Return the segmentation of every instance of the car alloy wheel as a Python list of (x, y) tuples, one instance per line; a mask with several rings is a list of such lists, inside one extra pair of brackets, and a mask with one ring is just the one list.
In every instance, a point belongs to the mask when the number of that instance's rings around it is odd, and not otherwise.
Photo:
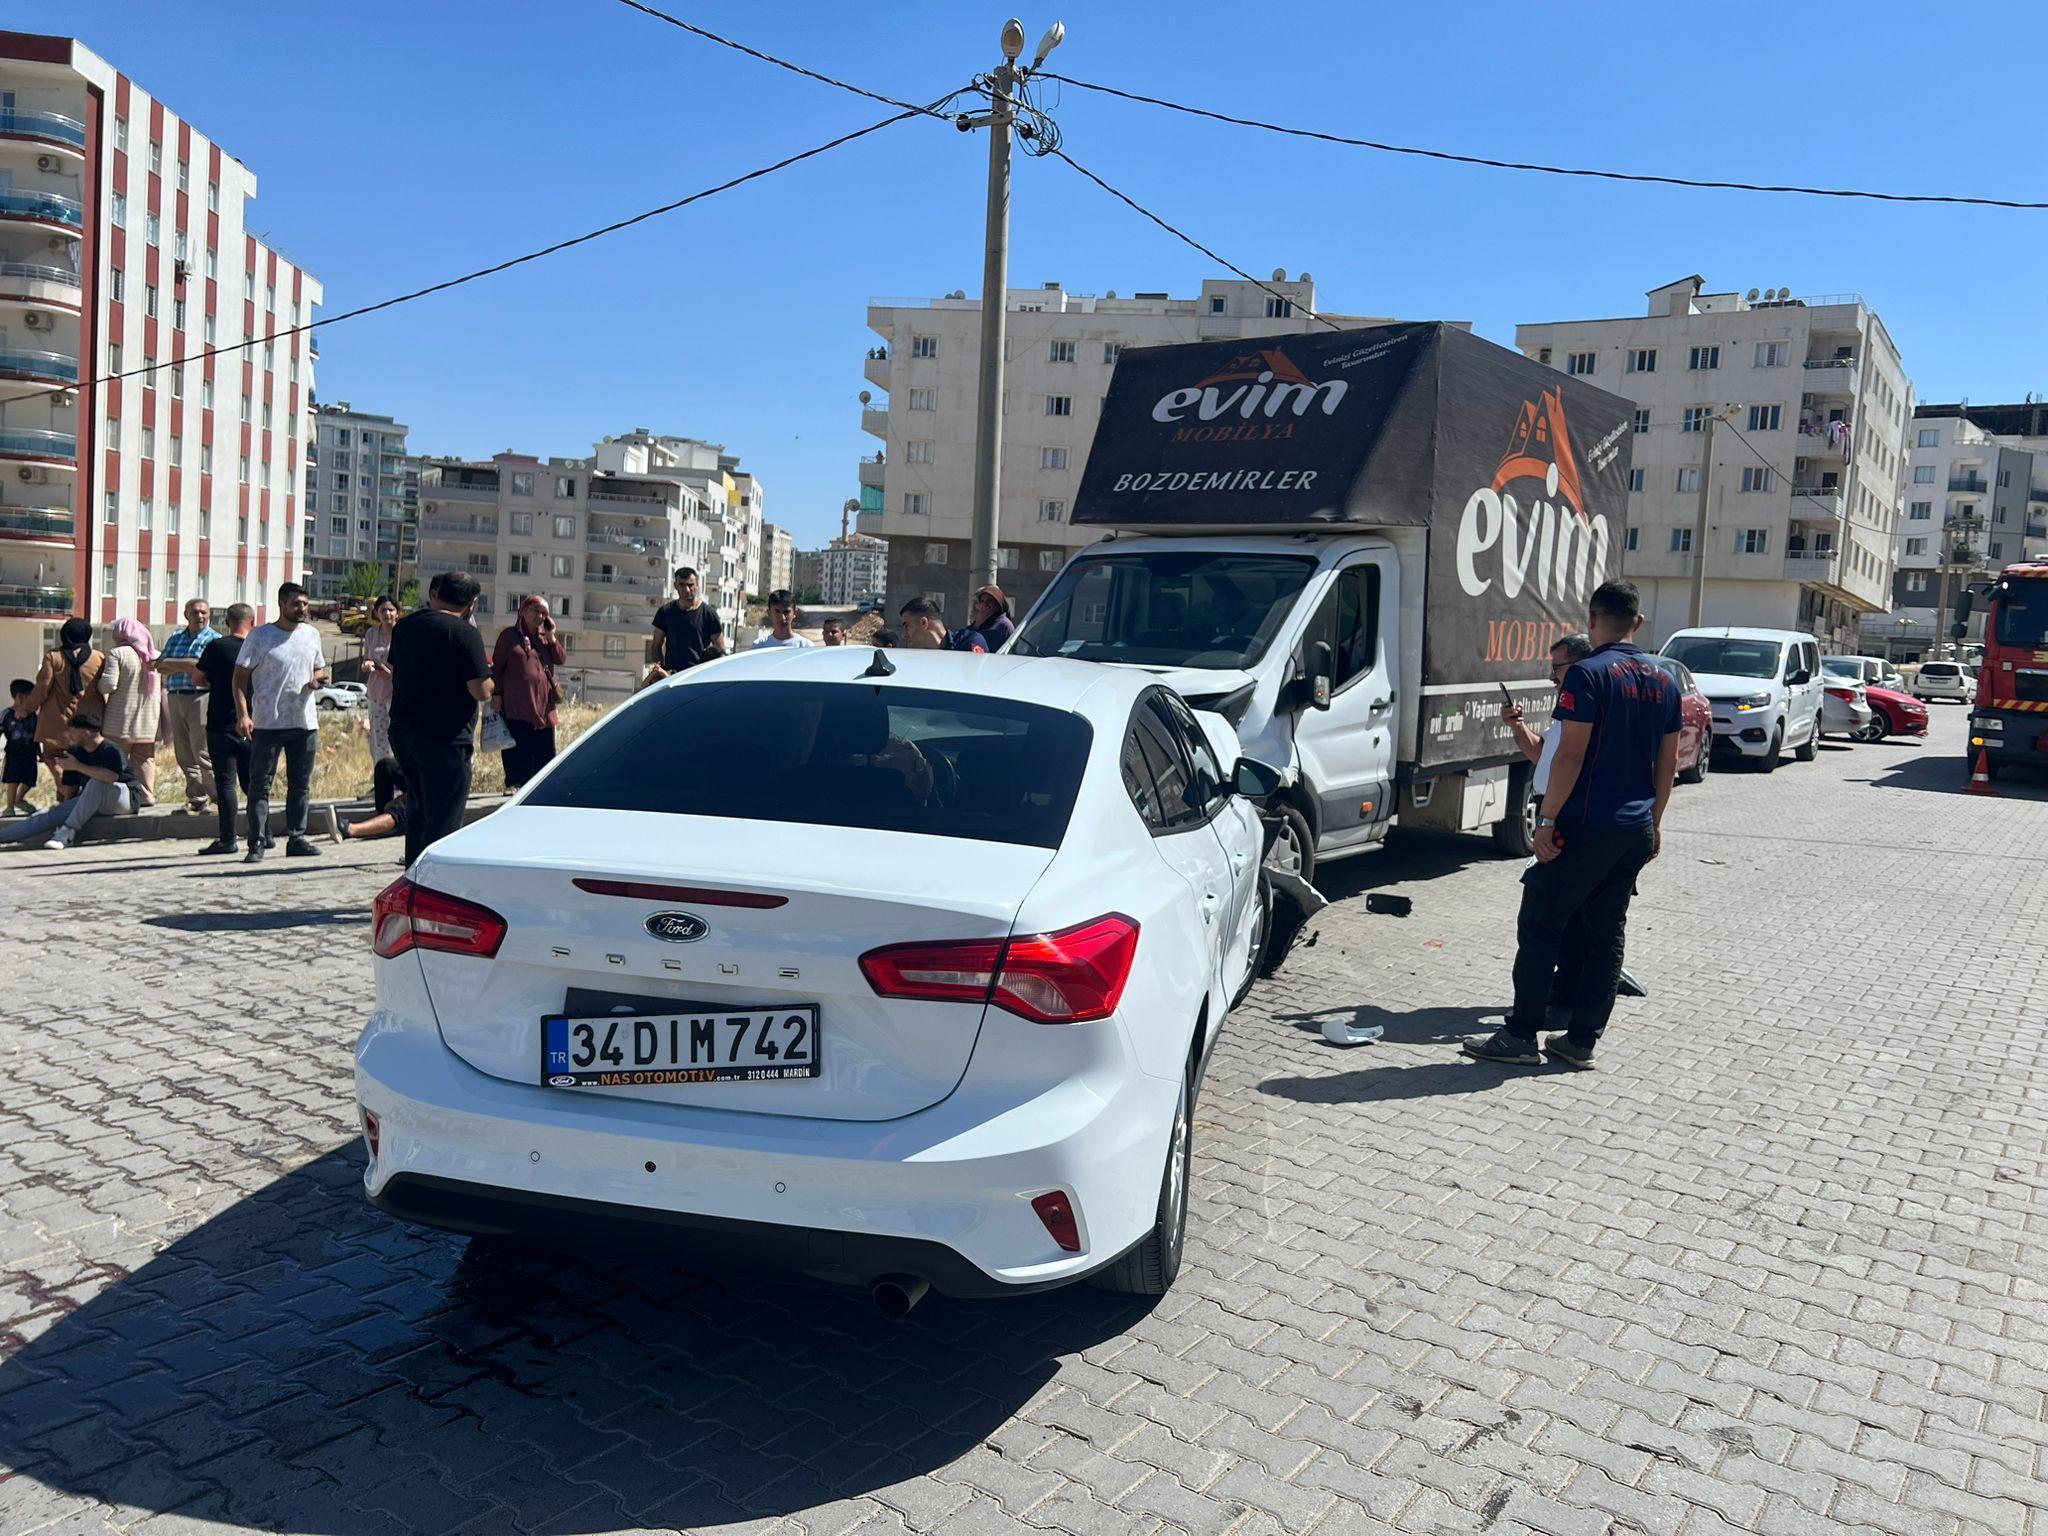
[(1090, 1278), (1092, 1283), (1102, 1289), (1136, 1295), (1163, 1296), (1171, 1286), (1180, 1268), (1185, 1248), (1192, 1153), (1192, 1114), (1197, 1064), (1192, 1053), (1178, 1100), (1164, 1167), (1154, 1228), (1129, 1252)]
[(1262, 975), (1266, 947), (1270, 937), (1274, 895), (1269, 881), (1262, 870), (1257, 879), (1254, 900), (1253, 926), (1249, 944), (1246, 977), (1230, 1001), (1234, 1009), (1249, 992), (1254, 981)]

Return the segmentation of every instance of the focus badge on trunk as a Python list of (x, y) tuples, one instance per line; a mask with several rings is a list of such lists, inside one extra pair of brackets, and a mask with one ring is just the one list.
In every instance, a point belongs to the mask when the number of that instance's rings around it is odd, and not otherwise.
[(647, 918), (644, 925), (647, 932), (655, 938), (671, 942), (692, 942), (702, 938), (708, 933), (708, 925), (702, 918), (690, 913), (675, 911), (655, 913)]

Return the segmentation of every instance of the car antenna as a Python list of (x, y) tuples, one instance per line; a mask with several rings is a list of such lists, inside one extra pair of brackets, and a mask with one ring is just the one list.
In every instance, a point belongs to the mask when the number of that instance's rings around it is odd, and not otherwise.
[(866, 670), (860, 675), (864, 677), (881, 678), (895, 675), (897, 668), (889, 659), (885, 649), (876, 648), (871, 661)]

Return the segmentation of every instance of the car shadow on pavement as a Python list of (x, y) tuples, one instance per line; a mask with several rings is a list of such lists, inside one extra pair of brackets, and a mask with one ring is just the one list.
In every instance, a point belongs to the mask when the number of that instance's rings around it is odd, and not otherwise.
[(146, 925), (187, 933), (275, 931), (305, 927), (336, 926), (369, 922), (370, 914), (366, 908), (328, 908), (237, 911), (208, 911), (165, 914), (142, 919)]
[[(1480, 1021), (1500, 1014), (1502, 1007), (1426, 1008), (1402, 1012), (1368, 1004), (1353, 1008), (1343, 1007), (1307, 1012), (1276, 1014), (1273, 1021), (1292, 1025), (1320, 1036), (1326, 1023), (1334, 1020), (1353, 1027), (1377, 1027), (1382, 1031), (1381, 1040), (1388, 1044), (1454, 1044), (1472, 1034), (1487, 1032)], [(1348, 1048), (1331, 1046), (1332, 1051)]]
[(602, 1532), (625, 1526), (691, 1529), (792, 1514), (902, 1482), (951, 1463), (1020, 1411), (1052, 1379), (1060, 1360), (1129, 1328), (1150, 1304), (1081, 1288), (978, 1304), (932, 1297), (909, 1320), (892, 1323), (846, 1293), (748, 1280), (712, 1281), (666, 1268), (471, 1250), (466, 1240), (407, 1227), (368, 1207), (361, 1190), (361, 1147), (352, 1141), (245, 1197), (75, 1308), (64, 1292), (96, 1276), (31, 1289), (32, 1311), (0, 1327), (0, 1466), (61, 1492), (115, 1506), (228, 1524), (343, 1536), (452, 1528)]
[[(1900, 759), (1886, 764), (1881, 776), (1849, 780), (1887, 789), (1902, 789), (1953, 795), (1963, 794), (1970, 778), (1970, 766), (1954, 755), (1945, 753)], [(2005, 770), (1991, 787), (1997, 796), (2036, 801), (2048, 801), (2048, 756), (2044, 756), (2044, 767), (2040, 770)]]
[(1396, 1101), (1492, 1091), (1521, 1076), (1565, 1073), (1568, 1069), (1552, 1066), (1510, 1066), (1468, 1059), (1449, 1053), (1443, 1061), (1419, 1066), (1389, 1065), (1316, 1076), (1272, 1078), (1258, 1084), (1260, 1092), (1302, 1103), (1343, 1104)]

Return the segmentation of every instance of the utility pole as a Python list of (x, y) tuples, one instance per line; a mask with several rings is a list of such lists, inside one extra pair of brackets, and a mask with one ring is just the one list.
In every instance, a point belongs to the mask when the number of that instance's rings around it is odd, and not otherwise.
[(955, 122), (962, 131), (985, 126), (990, 132), (984, 264), (981, 304), (975, 476), (970, 552), (970, 587), (997, 583), (1000, 509), (1012, 134), (1017, 115), (1016, 91), (1064, 38), (1064, 25), (1057, 22), (1045, 33), (1031, 66), (1019, 66), (1025, 35), (1021, 22), (1013, 17), (1002, 28), (1000, 43), (1005, 60), (986, 78), (992, 108), (984, 114), (959, 116)]
[(1702, 626), (1710, 491), (1713, 468), (1713, 448), (1717, 424), (1732, 414), (1736, 407), (1728, 406), (1706, 418), (1692, 556), (1693, 564), (1689, 627), (1696, 628)]

